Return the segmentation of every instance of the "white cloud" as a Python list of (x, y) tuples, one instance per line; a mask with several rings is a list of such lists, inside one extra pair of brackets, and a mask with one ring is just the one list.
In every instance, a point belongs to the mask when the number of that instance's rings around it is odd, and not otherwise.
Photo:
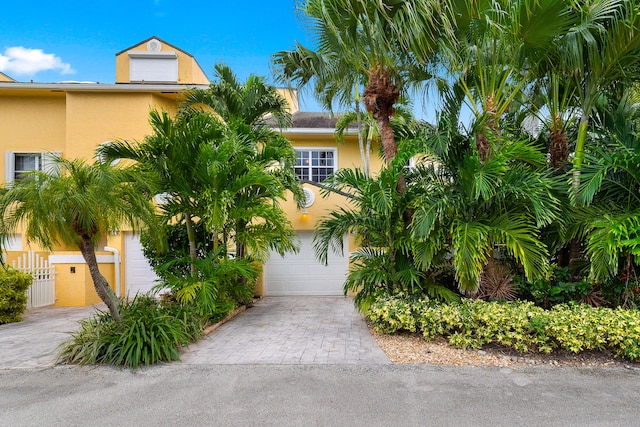
[(60, 57), (47, 53), (40, 49), (30, 49), (19, 46), (9, 47), (5, 50), (4, 54), (0, 54), (0, 71), (5, 72), (11, 75), (32, 75), (42, 71), (59, 70), (61, 74), (71, 74), (75, 73), (70, 64), (64, 63)]

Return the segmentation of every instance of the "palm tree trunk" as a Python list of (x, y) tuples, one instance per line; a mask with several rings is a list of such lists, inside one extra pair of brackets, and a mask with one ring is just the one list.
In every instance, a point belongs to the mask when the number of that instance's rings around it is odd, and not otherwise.
[(192, 277), (195, 273), (195, 263), (197, 255), (195, 237), (195, 233), (193, 221), (189, 212), (185, 212), (185, 219), (187, 230), (187, 234), (189, 245), (189, 252), (191, 260), (190, 272), (191, 272)]
[(389, 166), (391, 162), (397, 154), (397, 147), (395, 143), (395, 139), (393, 134), (393, 130), (391, 126), (389, 117), (387, 113), (378, 118), (377, 120), (380, 131), (380, 141), (383, 146), (383, 150), (387, 166)]
[(90, 237), (82, 234), (79, 248), (87, 264), (96, 292), (101, 299), (107, 306), (114, 321), (118, 323), (121, 321), (121, 318), (118, 299), (105, 278), (100, 272), (93, 243)]
[(568, 139), (566, 133), (563, 128), (560, 116), (556, 115), (552, 124), (550, 135), (551, 143), (549, 149), (551, 167), (553, 168), (555, 174), (560, 173), (567, 162), (569, 154), (568, 143)]
[(369, 71), (369, 82), (363, 94), (363, 101), (368, 112), (370, 112), (379, 125), (380, 137), (387, 167), (397, 154), (397, 148), (392, 128), (390, 124), (390, 118), (394, 113), (394, 105), (397, 101), (399, 97), (399, 90), (391, 80), (388, 70), (379, 65), (372, 67)]

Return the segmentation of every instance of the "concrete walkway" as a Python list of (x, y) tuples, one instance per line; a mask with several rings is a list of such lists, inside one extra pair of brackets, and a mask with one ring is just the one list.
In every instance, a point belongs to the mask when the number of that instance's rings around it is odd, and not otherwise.
[(193, 345), (183, 355), (182, 360), (186, 364), (389, 364), (389, 360), (373, 339), (362, 316), (355, 310), (352, 299), (343, 297), (268, 297), (259, 301), (251, 308), (242, 313), (199, 342)]
[[(362, 317), (356, 312), (351, 298), (337, 297), (278, 297), (263, 299), (206, 337), (183, 352), (182, 359), (185, 364), (284, 364), (391, 363), (372, 338)], [(58, 345), (69, 337), (69, 332), (78, 330), (78, 321), (96, 313), (96, 307), (43, 307), (29, 310), (23, 315), (23, 322), (0, 325), (0, 369), (29, 368), (44, 368), (55, 365)], [(97, 308), (106, 309), (101, 303)]]

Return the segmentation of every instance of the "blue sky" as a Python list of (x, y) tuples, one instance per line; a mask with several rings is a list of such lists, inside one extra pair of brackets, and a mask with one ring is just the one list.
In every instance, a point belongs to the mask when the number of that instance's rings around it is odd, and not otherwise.
[[(243, 80), (251, 73), (267, 76), (271, 80), (269, 60), (272, 53), (292, 47), (296, 40), (310, 46), (310, 41), (296, 11), (294, 0), (249, 1), (219, 1), (132, 0), (128, 1), (113, 0), (108, 2), (61, 1), (37, 2), (26, 11), (26, 2), (13, 1), (3, 4), (0, 15), (0, 70), (19, 81), (54, 82), (69, 80), (113, 83), (115, 78), (115, 54), (154, 35), (192, 54), (210, 77), (213, 64), (225, 61)], [(317, 110), (315, 103), (305, 100), (304, 110)]]
[[(251, 73), (266, 76), (271, 83), (270, 56), (275, 52), (291, 48), (298, 41), (311, 48), (312, 42), (296, 9), (296, 0), (194, 1), (158, 0), (111, 0), (103, 2), (67, 1), (5, 2), (0, 10), (0, 70), (18, 81), (55, 82), (72, 80), (113, 83), (115, 79), (115, 54), (152, 36), (156, 36), (190, 53), (210, 77), (214, 65), (219, 62), (227, 63), (243, 81)], [(302, 93), (300, 97), (302, 111), (321, 111), (310, 93)], [(426, 117), (420, 106), (415, 109), (417, 117)]]

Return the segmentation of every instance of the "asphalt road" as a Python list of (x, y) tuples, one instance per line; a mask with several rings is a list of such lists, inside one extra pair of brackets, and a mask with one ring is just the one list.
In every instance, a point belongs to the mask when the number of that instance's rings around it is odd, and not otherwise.
[(16, 369), (0, 370), (0, 426), (189, 426), (193, 425), (250, 426), (511, 426), (517, 425), (536, 426), (623, 426), (640, 425), (640, 370), (618, 368), (592, 369), (549, 367), (504, 368), (444, 367), (420, 365), (190, 365), (173, 364), (130, 371), (107, 367), (90, 368), (61, 366), (44, 369)]

